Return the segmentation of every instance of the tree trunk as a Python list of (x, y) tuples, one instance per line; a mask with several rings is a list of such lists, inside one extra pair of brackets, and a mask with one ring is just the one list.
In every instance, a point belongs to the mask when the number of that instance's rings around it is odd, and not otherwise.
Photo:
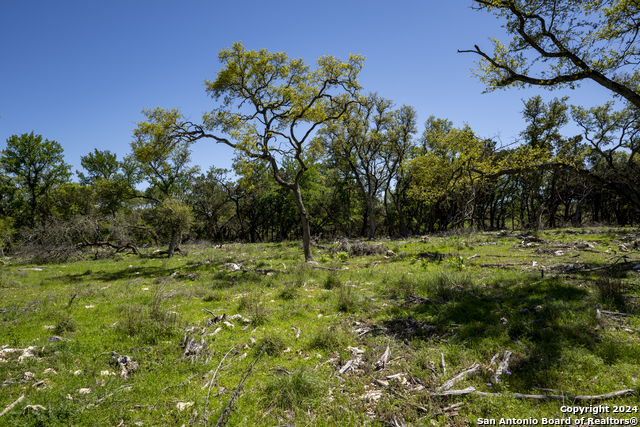
[[(399, 233), (402, 237), (406, 237), (408, 236), (408, 232), (404, 216), (402, 205), (399, 201), (399, 200), (394, 200), (394, 204), (395, 204), (399, 219)], [(399, 195), (398, 198), (399, 199)]]
[(375, 223), (374, 210), (372, 197), (370, 197), (367, 193), (367, 207), (369, 219), (369, 228), (368, 239), (372, 241), (375, 237)]
[(168, 251), (168, 258), (171, 258), (177, 245), (178, 238), (179, 232), (176, 228), (172, 233), (172, 235)]
[(303, 251), (305, 259), (305, 262), (310, 262), (314, 260), (311, 254), (310, 245), (311, 240), (310, 235), (310, 222), (309, 217), (303, 203), (301, 192), (300, 188), (298, 184), (294, 184), (291, 189), (294, 195), (294, 198), (301, 218), (302, 228), (303, 247)]

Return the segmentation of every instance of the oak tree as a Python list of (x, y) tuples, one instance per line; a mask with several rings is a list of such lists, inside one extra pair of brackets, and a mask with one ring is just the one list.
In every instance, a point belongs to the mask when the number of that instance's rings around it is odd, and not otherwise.
[[(219, 59), (223, 66), (214, 80), (205, 80), (207, 93), (215, 100), (220, 102), (219, 106), (203, 116), (203, 124), (186, 122), (175, 131), (184, 140), (190, 142), (205, 138), (233, 147), (240, 156), (248, 160), (262, 160), (267, 162), (278, 185), (290, 191), (294, 197), (302, 225), (304, 257), (306, 261), (313, 261), (310, 249), (310, 217), (303, 201), (300, 183), (302, 176), (309, 168), (308, 162), (317, 156), (320, 147), (312, 143), (313, 132), (322, 124), (337, 120), (346, 110), (350, 102), (339, 95), (347, 94), (353, 100), (360, 87), (356, 80), (365, 59), (361, 56), (351, 55), (347, 61), (342, 61), (332, 56), (325, 56), (318, 59), (313, 70), (301, 59), (291, 59), (283, 52), (273, 53), (265, 49), (257, 50), (248, 50), (238, 41), (230, 48), (219, 51)], [(284, 158), (292, 160), (296, 165), (295, 173), (287, 180), (282, 173), (282, 162)]]
[(33, 131), (29, 134), (14, 135), (7, 139), (7, 146), (0, 154), (0, 162), (8, 175), (13, 177), (23, 191), (27, 206), (25, 218), (29, 226), (35, 226), (38, 216), (43, 217), (47, 215), (42, 210), (42, 202), (52, 187), (68, 181), (71, 175), (69, 166), (64, 161), (63, 149), (58, 142), (45, 139), (40, 135), (35, 135)]
[(487, 91), (508, 87), (539, 86), (551, 89), (557, 87), (575, 87), (580, 81), (591, 80), (627, 100), (636, 107), (640, 107), (640, 95), (637, 89), (639, 76), (636, 66), (640, 58), (640, 44), (637, 36), (640, 29), (640, 3), (626, 0), (596, 0), (588, 1), (566, 0), (474, 0), (474, 8), (490, 12), (506, 20), (505, 29), (512, 37), (508, 44), (492, 38), (493, 52), (488, 53), (476, 45), (474, 50), (458, 51), (475, 53), (481, 57), (476, 74), (487, 86)]

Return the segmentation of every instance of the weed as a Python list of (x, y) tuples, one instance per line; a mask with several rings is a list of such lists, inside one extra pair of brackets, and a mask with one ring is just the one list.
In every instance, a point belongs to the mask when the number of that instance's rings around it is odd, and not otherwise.
[(283, 352), (286, 346), (283, 338), (279, 335), (273, 333), (269, 333), (259, 340), (255, 347), (257, 354), (264, 348), (266, 354), (273, 357), (278, 356)]
[(417, 285), (414, 279), (409, 278), (408, 276), (403, 274), (401, 277), (394, 281), (392, 281), (388, 284), (387, 293), (391, 298), (405, 298), (416, 293)]
[(217, 292), (213, 291), (215, 292), (210, 292), (201, 298), (205, 302), (214, 302), (221, 301), (222, 299), (222, 294), (219, 292)]
[(291, 300), (295, 299), (298, 295), (298, 289), (295, 285), (287, 284), (284, 289), (283, 288), (279, 294), (279, 297), (284, 300)]
[(460, 256), (456, 256), (458, 257), (453, 257), (445, 261), (452, 268), (459, 271), (465, 268), (464, 262), (464, 258)]
[(169, 338), (175, 336), (178, 331), (178, 322), (177, 315), (169, 312), (154, 311), (148, 307), (130, 304), (120, 308), (123, 320), (118, 323), (118, 330), (126, 336), (140, 338), (143, 343), (154, 344), (163, 338)]
[(329, 290), (336, 288), (341, 288), (342, 284), (338, 276), (334, 271), (326, 276), (323, 284), (323, 288)]
[(340, 262), (345, 262), (349, 259), (349, 255), (347, 252), (341, 251), (343, 252), (338, 252), (334, 255), (334, 259), (335, 259)]
[(317, 331), (311, 338), (308, 345), (308, 349), (323, 350), (333, 350), (341, 348), (345, 346), (347, 341), (346, 337), (341, 331), (334, 327), (329, 328), (324, 328)]
[(256, 326), (266, 324), (269, 318), (270, 311), (263, 303), (260, 299), (253, 295), (245, 295), (240, 298), (239, 302), (238, 311), (244, 311), (248, 314), (252, 324)]
[(263, 404), (268, 407), (274, 407), (281, 410), (292, 410), (301, 408), (315, 397), (319, 395), (321, 388), (320, 383), (309, 371), (302, 369), (297, 369), (290, 373), (277, 373), (272, 380), (265, 385), (263, 391), (264, 397)]
[(76, 327), (76, 323), (74, 319), (67, 313), (63, 312), (58, 312), (55, 316), (55, 326), (53, 330), (54, 334), (61, 335), (67, 332), (73, 332)]
[(362, 297), (358, 293), (352, 286), (347, 286), (345, 287), (340, 287), (338, 295), (337, 309), (342, 312), (349, 313), (353, 313), (357, 311), (361, 306), (364, 301)]
[(330, 261), (331, 260), (331, 256), (327, 254), (322, 254), (320, 258), (320, 262), (322, 263), (326, 263)]
[(618, 308), (622, 308), (625, 302), (623, 293), (622, 292), (622, 284), (621, 280), (616, 280), (609, 277), (603, 277), (596, 279), (595, 283), (598, 293), (599, 298), (603, 304), (611, 304)]

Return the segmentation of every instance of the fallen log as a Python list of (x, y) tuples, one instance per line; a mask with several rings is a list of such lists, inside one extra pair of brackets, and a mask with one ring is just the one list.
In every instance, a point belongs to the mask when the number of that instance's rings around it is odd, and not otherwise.
[(519, 399), (548, 400), (564, 400), (580, 402), (596, 402), (635, 394), (635, 390), (631, 389), (622, 390), (600, 395), (580, 395), (576, 396), (568, 395), (537, 395), (517, 393), (498, 393), (482, 392), (475, 389), (476, 388), (472, 386), (461, 390), (449, 390), (438, 393), (433, 393), (430, 395), (435, 397), (448, 396), (454, 396), (470, 394), (474, 394), (486, 397), (496, 397), (500, 396), (513, 397)]

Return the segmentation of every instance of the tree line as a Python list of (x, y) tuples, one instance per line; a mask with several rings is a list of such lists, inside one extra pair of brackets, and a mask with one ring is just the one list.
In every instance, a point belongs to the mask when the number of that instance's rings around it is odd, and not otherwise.
[[(577, 226), (590, 222), (635, 226), (640, 220), (640, 180), (637, 72), (633, 64), (638, 54), (635, 40), (637, 5), (626, 1), (502, 1), (474, 1), (475, 7), (501, 15), (514, 38), (507, 47), (496, 40), (493, 56), (476, 47), (469, 51), (480, 56), (477, 73), (490, 90), (525, 84), (551, 88), (590, 79), (613, 91), (623, 108), (611, 102), (592, 108), (568, 105), (568, 97), (545, 101), (539, 95), (523, 101), (522, 114), (526, 125), (513, 145), (502, 146), (496, 140), (479, 136), (467, 125), (457, 126), (447, 119), (430, 116), (419, 130), (417, 111), (409, 105), (398, 106), (376, 93), (365, 93), (357, 80), (365, 58), (353, 54), (346, 62), (328, 55), (317, 60), (314, 68), (283, 53), (246, 49), (239, 43), (218, 52), (222, 68), (213, 81), (205, 80), (206, 90), (217, 105), (198, 122), (187, 121), (178, 108), (143, 110), (145, 119), (134, 128), (130, 152), (119, 158), (115, 152), (95, 150), (81, 158), (82, 169), (73, 182), (71, 168), (64, 162), (62, 145), (33, 134), (12, 135), (0, 157), (0, 250), (23, 250), (50, 259), (62, 259), (85, 248), (135, 252), (144, 244), (166, 245), (170, 257), (185, 238), (193, 240), (262, 242), (302, 238), (304, 258), (310, 262), (313, 236), (398, 237), (464, 228), (489, 229)], [(232, 171), (213, 167), (205, 172), (190, 162), (191, 145), (203, 139), (235, 148)], [(530, 76), (530, 63), (548, 64), (549, 70)], [(581, 132), (567, 135), (566, 127), (572, 121)]]

